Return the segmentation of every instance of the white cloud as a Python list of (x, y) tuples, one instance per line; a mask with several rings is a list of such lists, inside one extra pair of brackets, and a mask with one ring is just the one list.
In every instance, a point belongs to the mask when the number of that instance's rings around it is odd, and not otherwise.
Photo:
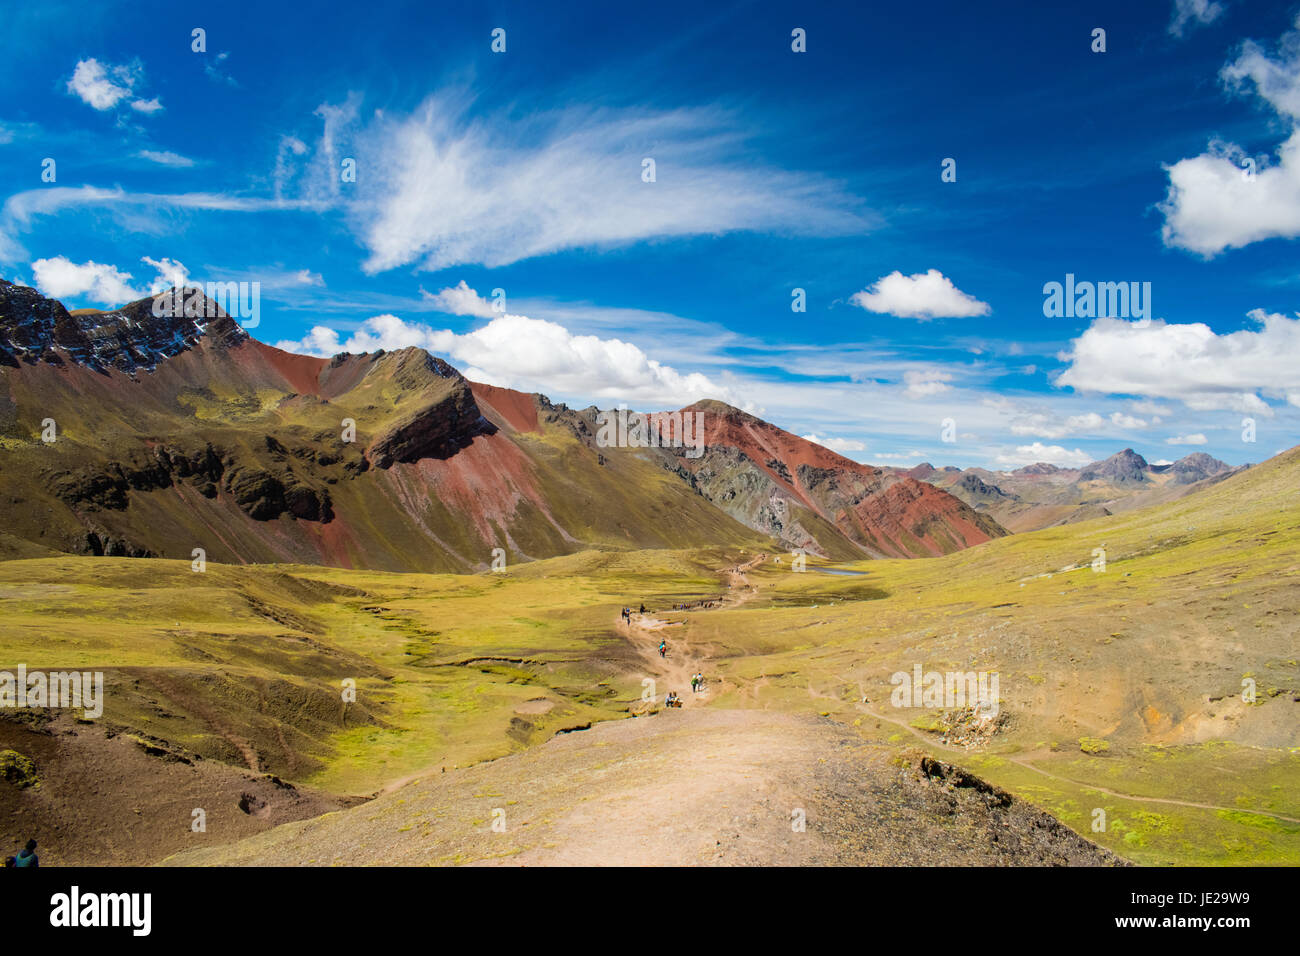
[(864, 451), (866, 447), (864, 443), (856, 440), (831, 437), (822, 437), (815, 433), (802, 436), (804, 440), (812, 442), (839, 453), (854, 451)]
[(323, 287), (325, 283), (323, 277), (318, 273), (314, 273), (305, 268), (285, 273), (282, 278), (283, 285), (300, 286)]
[[(467, 97), (433, 96), (410, 117), (379, 116), (352, 136), (360, 170), (355, 200), (348, 205), (356, 228), (370, 255), (363, 266), (370, 274), (413, 263), (417, 269), (437, 270), (468, 263), (498, 266), (567, 249), (615, 246), (657, 238), (757, 231), (820, 235), (857, 233), (868, 227), (871, 219), (839, 185), (820, 176), (765, 167), (738, 131), (735, 116), (716, 109), (679, 109), (668, 111), (567, 109), (523, 118), (469, 117)], [(319, 164), (333, 191), (338, 177), (337, 164)], [(642, 181), (645, 158), (656, 161), (656, 182)], [(338, 127), (329, 138), (346, 134), (338, 118), (321, 113)]]
[(159, 260), (146, 256), (140, 260), (155, 269), (157, 276), (151, 286), (150, 294), (154, 295), (172, 288), (180, 288), (186, 286), (190, 280), (189, 271), (181, 262), (165, 257)]
[(113, 109), (122, 101), (129, 100), (132, 110), (149, 115), (161, 111), (163, 107), (159, 99), (131, 99), (136, 86), (143, 78), (143, 70), (138, 61), (123, 65), (104, 64), (93, 57), (78, 61), (71, 78), (67, 81), (67, 90), (98, 111), (107, 111)]
[(1224, 6), (1215, 0), (1175, 0), (1173, 16), (1168, 28), (1170, 35), (1181, 37), (1189, 25), (1193, 26), (1210, 24), (1224, 12)]
[(1230, 248), (1237, 248), (1271, 238), (1292, 238), (1300, 235), (1300, 131), (1296, 131), (1278, 148), (1279, 161), (1248, 178), (1242, 164), (1247, 157), (1238, 147), (1215, 142), (1206, 154), (1180, 161), (1167, 168), (1170, 185), (1166, 200), (1158, 206), (1166, 218), (1161, 233), (1166, 245), (1183, 248), (1210, 257)]
[(1197, 410), (1226, 409), (1272, 415), (1272, 410), (1259, 393), (1277, 398), (1300, 388), (1300, 320), (1254, 310), (1248, 315), (1259, 327), (1218, 335), (1203, 323), (1168, 324), (1163, 321), (1140, 320), (1133, 322), (1112, 318), (1096, 319), (1062, 357), (1071, 364), (1056, 378), (1056, 384), (1087, 393), (1104, 393), (1176, 399)]
[(1148, 427), (1148, 423), (1145, 420), (1116, 411), (1110, 415), (1110, 419), (1111, 423), (1119, 427), (1129, 429), (1142, 429)]
[(714, 398), (742, 407), (748, 404), (730, 389), (700, 373), (682, 373), (646, 355), (638, 346), (618, 339), (606, 339), (591, 335), (575, 335), (557, 323), (512, 314), (498, 314), (486, 325), (465, 334), (409, 322), (388, 313), (368, 319), (345, 340), (330, 327), (316, 326), (302, 340), (276, 343), (278, 348), (320, 355), (417, 347), (448, 357), (469, 376), (490, 384), (593, 400), (611, 399), (661, 407), (680, 407), (701, 399)]
[(925, 457), (922, 453), (915, 451), (898, 453), (878, 453), (873, 456), (875, 459), (919, 464)]
[(492, 304), (482, 297), (462, 279), (455, 287), (445, 288), (436, 294), (428, 293), (421, 287), (421, 296), (439, 310), (453, 315), (492, 318), (501, 313), (495, 310)]
[(1173, 464), (1172, 460), (1164, 459), (1153, 461), (1149, 463), (1156, 466), (1167, 466)]
[(1270, 58), (1263, 48), (1252, 41), (1245, 42), (1237, 59), (1223, 68), (1221, 75), (1225, 83), (1238, 89), (1244, 88), (1247, 80), (1254, 84), (1254, 90), (1282, 116), (1300, 121), (1300, 15), (1293, 31), (1283, 34), (1279, 41), (1277, 59)]
[(1130, 408), (1137, 413), (1157, 417), (1166, 417), (1171, 413), (1169, 408), (1156, 402), (1145, 400), (1139, 400), (1128, 403)]
[[(1250, 157), (1236, 145), (1213, 140), (1205, 153), (1168, 166), (1169, 192), (1159, 207), (1166, 219), (1161, 232), (1166, 245), (1184, 248), (1207, 257), (1269, 238), (1293, 238), (1300, 235), (1300, 130), (1295, 127), (1300, 118), (1300, 30), (1283, 35), (1276, 58), (1272, 58), (1258, 45), (1247, 40), (1236, 60), (1226, 65), (1220, 73), (1225, 84), (1240, 90), (1248, 85), (1282, 117), (1290, 121), (1291, 134), (1277, 151), (1277, 160), (1271, 164)], [(1247, 167), (1254, 163), (1253, 176)]]
[(37, 287), (46, 295), (57, 299), (81, 297), (105, 305), (120, 305), (143, 297), (130, 284), (131, 274), (121, 272), (114, 266), (90, 261), (80, 264), (73, 263), (63, 255), (51, 258), (35, 260), (32, 265)]
[(903, 393), (910, 398), (922, 398), (944, 393), (951, 390), (951, 386), (945, 383), (953, 381), (953, 375), (942, 371), (932, 370), (909, 370), (904, 373), (904, 381), (907, 385)]
[(1183, 435), (1167, 438), (1166, 443), (1172, 445), (1204, 445), (1208, 444), (1208, 439), (1203, 433), (1195, 433), (1193, 434)]
[(1106, 420), (1099, 414), (1091, 412), (1070, 416), (1063, 419), (1053, 414), (1045, 412), (1026, 412), (1018, 415), (1012, 421), (1010, 427), (1011, 434), (1057, 439), (1081, 432), (1094, 432), (1106, 425)]
[(924, 320), (945, 317), (968, 317), (986, 315), (992, 311), (990, 306), (956, 288), (952, 281), (934, 268), (926, 272), (905, 276), (897, 270), (879, 279), (870, 287), (851, 296), (850, 302), (868, 311)]
[(20, 248), (14, 238), (16, 232), (29, 228), (36, 217), (55, 215), (67, 209), (101, 206), (112, 210), (123, 227), (135, 232), (162, 234), (170, 229), (170, 222), (155, 214), (157, 210), (215, 210), (245, 212), (257, 212), (269, 210), (314, 210), (322, 208), (320, 203), (309, 200), (286, 200), (197, 192), (172, 194), (130, 193), (120, 188), (108, 189), (92, 186), (70, 187), (51, 186), (43, 189), (30, 189), (10, 195), (0, 210), (0, 262), (15, 262)]
[(164, 166), (183, 168), (192, 167), (196, 164), (194, 160), (179, 154), (169, 151), (142, 150), (135, 154), (139, 157)]
[(120, 101), (130, 96), (133, 87), (138, 78), (139, 68), (127, 66), (105, 66), (93, 57), (77, 62), (72, 78), (67, 83), (67, 90), (76, 95), (93, 108), (100, 111), (112, 109)]
[(997, 464), (1017, 468), (1041, 462), (1055, 465), (1059, 467), (1076, 468), (1089, 464), (1093, 461), (1093, 457), (1077, 448), (1072, 451), (1058, 445), (1046, 445), (1036, 442), (1030, 445), (1017, 446), (1013, 452), (1007, 452), (997, 455), (996, 460)]
[(287, 185), (297, 177), (298, 171), (294, 161), (294, 157), (302, 157), (308, 153), (309, 147), (301, 140), (293, 135), (282, 136), (278, 145), (276, 161), (273, 172), (274, 193), (277, 199), (281, 199)]

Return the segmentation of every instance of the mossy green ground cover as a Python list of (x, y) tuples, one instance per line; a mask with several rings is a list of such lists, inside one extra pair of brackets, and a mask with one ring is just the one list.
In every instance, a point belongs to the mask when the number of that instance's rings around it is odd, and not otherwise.
[[(859, 562), (857, 576), (799, 573), (770, 559), (747, 573), (753, 593), (728, 592), (723, 569), (752, 559), (753, 551), (589, 551), (512, 567), (502, 574), (398, 574), (297, 566), (209, 566), (202, 574), (180, 561), (55, 557), (0, 562), (0, 667), (102, 669), (113, 674), (105, 719), (225, 759), (221, 742), (247, 735), (255, 750), (274, 732), (304, 755), (298, 780), (337, 792), (367, 794), (411, 776), (493, 759), (595, 721), (628, 717), (648, 666), (618, 629), (619, 607), (643, 603), (676, 626), (670, 634), (706, 662), (711, 706), (824, 713), (874, 742), (929, 750), (1046, 809), (1080, 832), (1140, 864), (1300, 864), (1300, 809), (1300, 670), (1297, 666), (1297, 578), (1300, 574), (1300, 468), (1293, 452), (1188, 498), (1148, 510), (1002, 539), (939, 559)], [(890, 675), (916, 666), (998, 673), (1001, 722), (998, 733), (973, 749), (941, 745), (937, 710), (890, 707)], [(742, 597), (736, 606), (679, 613), (676, 603)], [(240, 686), (261, 688), (244, 710), (222, 710)], [(357, 681), (353, 711), (336, 702), (347, 677)], [(1097, 808), (1106, 811), (1106, 830), (1091, 829)], [(1105, 571), (1091, 569), (1096, 549), (1105, 549)], [(1259, 688), (1254, 701), (1242, 700), (1244, 680)]]

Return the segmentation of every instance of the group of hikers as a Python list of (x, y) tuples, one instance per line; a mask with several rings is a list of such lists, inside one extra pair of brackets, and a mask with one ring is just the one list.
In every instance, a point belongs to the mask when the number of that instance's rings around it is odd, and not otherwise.
[(28, 839), (24, 849), (18, 852), (17, 856), (6, 856), (4, 860), (4, 868), (39, 867), (39, 860), (36, 852), (37, 842), (33, 839)]
[[(674, 691), (670, 691), (665, 698), (665, 707), (672, 708), (679, 708), (683, 706), (680, 696)], [(696, 693), (702, 690), (705, 682), (702, 673), (697, 673), (692, 676), (691, 681), (692, 692)]]
[[(685, 611), (694, 609), (711, 608), (715, 608), (720, 606), (720, 602), (716, 600), (700, 600), (695, 602), (674, 604), (671, 610), (678, 611)], [(635, 613), (631, 607), (624, 607), (622, 610), (622, 617), (625, 622), (630, 622), (631, 615)], [(644, 615), (646, 612), (645, 604), (640, 605), (639, 613)]]
[[(665, 698), (665, 706), (671, 708), (682, 707), (682, 701), (679, 695), (674, 691), (668, 693)], [(691, 688), (693, 693), (697, 693), (703, 689), (705, 682), (703, 675), (698, 672), (691, 677)], [(624, 606), (621, 610), (621, 617), (624, 622), (630, 624), (632, 614), (636, 613), (631, 606)], [(666, 658), (667, 650), (666, 640), (661, 640), (656, 647), (660, 658)], [(639, 613), (643, 615), (647, 612), (643, 602), (639, 607)], [(697, 602), (696, 606), (706, 606), (713, 602)], [(684, 609), (687, 605), (676, 605), (674, 609)]]

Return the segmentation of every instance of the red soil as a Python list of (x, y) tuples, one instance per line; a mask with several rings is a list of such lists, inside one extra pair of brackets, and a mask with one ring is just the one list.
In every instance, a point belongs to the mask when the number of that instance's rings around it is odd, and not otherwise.
[(471, 391), (476, 401), (484, 412), (491, 419), (493, 411), (497, 418), (517, 432), (540, 432), (537, 405), (533, 396), (510, 389), (480, 383), (470, 382)]
[(311, 356), (286, 352), (255, 340), (250, 339), (235, 351), (251, 350), (263, 364), (280, 375), (288, 387), (287, 389), (297, 394), (320, 396), (320, 373), (327, 364), (328, 360)]
[[(816, 512), (835, 523), (850, 538), (892, 556), (914, 556), (915, 540), (929, 554), (938, 555), (954, 550), (949, 535), (964, 547), (988, 541), (990, 536), (975, 523), (974, 516), (957, 498), (928, 484), (899, 473), (861, 464), (738, 410), (715, 403), (702, 403), (684, 410), (703, 414), (704, 445), (736, 447), (771, 479)], [(873, 490), (858, 502), (833, 514), (835, 499), (818, 501), (799, 481), (798, 469), (805, 465), (853, 476)], [(769, 462), (782, 463), (790, 477), (787, 481)]]

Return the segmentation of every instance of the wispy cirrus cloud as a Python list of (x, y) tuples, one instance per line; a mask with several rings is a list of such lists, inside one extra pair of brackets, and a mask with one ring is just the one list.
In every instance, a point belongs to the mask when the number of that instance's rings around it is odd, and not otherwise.
[[(355, 102), (319, 109), (328, 129), (314, 157), (297, 156), (302, 164), (316, 163), (329, 177), (302, 188), (307, 195), (325, 183), (331, 196), (342, 197), (367, 256), (363, 268), (372, 274), (403, 266), (433, 271), (464, 264), (499, 266), (564, 250), (611, 247), (655, 239), (752, 231), (797, 235), (840, 235), (867, 231), (876, 220), (858, 199), (824, 176), (765, 166), (754, 157), (736, 115), (717, 108), (685, 108), (667, 111), (572, 108), (520, 118), (499, 114), (470, 116), (471, 97), (454, 94), (434, 95), (410, 116), (378, 115), (363, 127), (353, 129)], [(334, 143), (349, 138), (362, 174), (352, 190), (340, 190)], [(646, 181), (646, 159), (654, 160), (654, 181)], [(286, 164), (296, 156), (281, 152)]]
[(1182, 37), (1186, 31), (1199, 25), (1207, 25), (1215, 21), (1224, 12), (1225, 7), (1216, 0), (1175, 0), (1173, 13), (1167, 32), (1176, 37)]
[(955, 377), (950, 373), (933, 368), (921, 370), (908, 370), (904, 372), (904, 381), (906, 385), (904, 393), (908, 397), (919, 398), (937, 395), (950, 391), (952, 387), (949, 383)]
[(251, 212), (274, 210), (320, 208), (319, 204), (306, 200), (279, 200), (214, 192), (166, 193), (133, 193), (117, 187), (111, 189), (90, 186), (25, 190), (10, 196), (0, 208), (0, 216), (13, 223), (25, 226), (38, 216), (55, 214), (65, 209), (84, 206), (119, 207), (136, 206), (199, 210)]
[(304, 199), (284, 200), (210, 192), (168, 193), (133, 193), (119, 187), (105, 188), (86, 185), (78, 187), (57, 186), (27, 190), (11, 195), (0, 208), (0, 262), (15, 262), (26, 256), (17, 234), (31, 227), (37, 218), (57, 215), (67, 210), (85, 208), (102, 208), (114, 212), (124, 227), (133, 231), (156, 235), (165, 231), (165, 221), (154, 213), (160, 210), (183, 211), (220, 211), (252, 213), (279, 210), (321, 210), (323, 204)]
[(166, 150), (153, 150), (146, 149), (137, 151), (136, 156), (159, 165), (176, 168), (189, 168), (196, 166), (196, 161), (188, 157)]

